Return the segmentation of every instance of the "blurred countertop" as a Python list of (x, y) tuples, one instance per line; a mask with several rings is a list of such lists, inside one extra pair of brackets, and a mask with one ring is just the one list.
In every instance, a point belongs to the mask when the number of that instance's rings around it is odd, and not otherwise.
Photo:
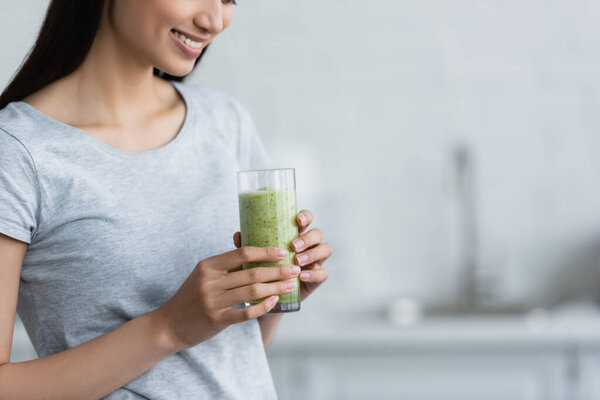
[[(393, 352), (460, 351), (467, 349), (473, 351), (501, 351), (505, 349), (529, 351), (584, 348), (590, 350), (600, 350), (600, 308), (594, 303), (571, 303), (551, 311), (535, 310), (528, 314), (496, 316), (425, 316), (413, 324), (399, 325), (391, 323), (382, 312), (344, 312), (334, 313), (316, 309), (316, 305), (305, 307), (299, 313), (291, 313), (283, 316), (275, 339), (268, 350), (268, 354), (316, 352), (320, 354), (353, 353), (375, 353), (384, 354)], [(22, 325), (18, 319), (14, 333), (12, 362), (37, 358)]]
[(382, 313), (347, 313), (329, 314), (312, 310), (285, 315), (282, 319), (276, 338), (269, 349), (269, 353), (314, 351), (323, 352), (403, 351), (443, 350), (480, 349), (491, 350), (516, 347), (531, 350), (546, 348), (584, 347), (600, 347), (600, 308), (594, 303), (572, 303), (551, 311), (537, 309), (529, 313), (517, 315), (425, 316), (413, 324), (399, 325), (391, 323)]

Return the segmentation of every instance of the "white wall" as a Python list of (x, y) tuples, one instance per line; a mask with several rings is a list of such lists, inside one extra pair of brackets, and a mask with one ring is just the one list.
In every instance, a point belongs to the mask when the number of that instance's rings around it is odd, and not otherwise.
[(0, 88), (4, 88), (7, 84), (33, 45), (42, 22), (49, 0), (20, 0), (15, 2), (9, 1), (0, 2)]
[[(201, 67), (190, 79), (231, 93), (251, 109), (266, 146), (279, 165), (297, 167), (300, 207), (315, 211), (316, 222), (336, 252), (326, 265), (332, 277), (306, 305), (307, 312), (358, 307), (376, 307), (396, 296), (413, 296), (427, 302), (446, 302), (456, 298), (461, 242), (456, 186), (453, 173), (452, 148), (462, 142), (474, 151), (482, 266), (495, 272), (497, 300), (508, 303), (546, 303), (576, 294), (597, 293), (600, 220), (600, 134), (600, 78), (600, 3), (593, 1), (403, 0), (240, 0), (234, 25), (212, 45)], [(47, 1), (0, 2), (0, 83), (4, 86), (32, 43)]]
[(298, 167), (299, 205), (313, 209), (336, 253), (328, 264), (332, 278), (318, 295), (341, 306), (360, 302), (381, 303), (394, 296), (411, 295), (427, 301), (445, 301), (455, 296), (460, 244), (456, 186), (453, 181), (451, 148), (457, 143), (466, 143), (475, 153), (482, 267), (497, 270), (496, 296), (504, 302), (550, 302), (573, 293), (595, 292), (598, 281), (597, 255), (600, 251), (599, 172), (600, 137), (599, 130), (600, 3), (592, 1), (464, 1), (332, 0), (279, 1), (255, 0), (241, 3), (232, 29), (216, 42), (193, 80), (230, 91), (250, 107), (269, 149), (281, 165)]

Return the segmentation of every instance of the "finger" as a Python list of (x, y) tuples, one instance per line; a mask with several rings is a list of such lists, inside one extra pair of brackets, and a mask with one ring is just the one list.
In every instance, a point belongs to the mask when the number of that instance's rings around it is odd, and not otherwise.
[(233, 238), (234, 244), (237, 248), (241, 247), (241, 234), (240, 232), (236, 232), (235, 234), (234, 232)]
[(235, 267), (227, 270), (228, 274), (229, 273), (237, 271), (243, 270), (243, 266), (241, 265), (236, 267)]
[(221, 289), (227, 290), (252, 284), (257, 283), (288, 280), (297, 276), (300, 272), (300, 267), (295, 265), (281, 265), (283, 266), (269, 267), (258, 267), (234, 272), (227, 274), (224, 278), (220, 280), (219, 287)]
[(319, 269), (303, 270), (300, 275), (300, 280), (303, 282), (308, 282), (321, 283), (325, 281), (328, 277), (328, 273), (326, 269), (320, 268)]
[(277, 295), (290, 293), (294, 291), (296, 287), (296, 283), (295, 280), (290, 281), (286, 281), (267, 283), (259, 283), (233, 289), (226, 292), (219, 296), (215, 302), (215, 307), (222, 308), (231, 307), (232, 305), (264, 298), (273, 295)]
[(322, 268), (323, 259), (318, 261), (313, 263), (302, 267), (302, 271), (307, 270), (316, 270)]
[(322, 241), (323, 237), (322, 233), (320, 229), (312, 229), (305, 233), (301, 235), (296, 239), (292, 243), (294, 251), (299, 252), (318, 244)]
[(318, 245), (318, 246), (296, 255), (296, 261), (298, 265), (302, 266), (307, 265), (319, 260), (324, 259), (328, 257), (332, 254), (332, 250), (331, 246), (327, 243), (322, 243)]
[(299, 230), (299, 233), (302, 233), (312, 222), (314, 218), (312, 212), (308, 210), (301, 210), (297, 215), (297, 222)]
[(271, 310), (277, 303), (279, 296), (272, 296), (259, 303), (246, 308), (238, 309), (234, 309), (228, 310), (224, 312), (224, 319), (230, 324), (243, 322), (249, 320), (254, 319), (265, 314)]
[(216, 269), (223, 270), (230, 270), (248, 262), (270, 262), (279, 261), (289, 254), (288, 250), (271, 247), (261, 247), (243, 246), (238, 249), (204, 259), (203, 262)]

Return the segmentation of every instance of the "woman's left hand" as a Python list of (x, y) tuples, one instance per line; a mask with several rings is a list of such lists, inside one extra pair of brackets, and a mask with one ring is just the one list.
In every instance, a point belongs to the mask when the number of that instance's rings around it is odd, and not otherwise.
[[(292, 248), (296, 253), (296, 264), (301, 266), (302, 270), (299, 277), (300, 281), (301, 302), (305, 299), (328, 278), (328, 273), (326, 269), (322, 268), (323, 263), (332, 255), (332, 249), (330, 245), (322, 242), (323, 237), (320, 229), (314, 228), (306, 232), (306, 230), (313, 220), (313, 214), (308, 210), (303, 210), (298, 213), (296, 218), (298, 227), (299, 235), (292, 243)], [(234, 243), (236, 247), (241, 247), (241, 236), (239, 232), (234, 233)]]

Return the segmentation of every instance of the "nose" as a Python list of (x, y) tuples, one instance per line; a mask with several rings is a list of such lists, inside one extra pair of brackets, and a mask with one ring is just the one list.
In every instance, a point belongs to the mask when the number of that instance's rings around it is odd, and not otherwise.
[(195, 25), (201, 29), (211, 34), (216, 35), (224, 30), (223, 9), (223, 4), (222, 0), (207, 0), (199, 2), (200, 6), (194, 18)]

